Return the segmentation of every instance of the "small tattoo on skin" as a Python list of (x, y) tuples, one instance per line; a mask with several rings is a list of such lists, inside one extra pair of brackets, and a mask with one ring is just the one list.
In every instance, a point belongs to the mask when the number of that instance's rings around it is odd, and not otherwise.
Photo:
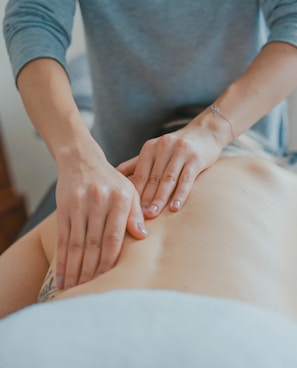
[(51, 270), (50, 269), (45, 279), (44, 284), (39, 294), (37, 299), (37, 303), (40, 303), (48, 301), (54, 298), (58, 290), (56, 286), (54, 280), (55, 282), (53, 271)]

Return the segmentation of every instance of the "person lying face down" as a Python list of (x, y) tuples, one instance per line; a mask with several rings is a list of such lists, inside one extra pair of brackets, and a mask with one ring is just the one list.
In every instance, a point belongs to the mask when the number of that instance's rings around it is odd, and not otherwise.
[[(60, 290), (56, 288), (55, 271), (56, 217), (55, 212), (8, 249), (0, 258), (0, 316), (4, 317), (20, 309), (38, 302), (51, 301), (121, 289), (145, 289), (174, 290), (178, 292), (202, 295), (247, 302), (278, 312), (297, 320), (297, 296), (295, 286), (297, 275), (296, 261), (297, 257), (297, 234), (295, 230), (297, 214), (297, 178), (295, 174), (273, 162), (260, 148), (249, 150), (237, 144), (237, 148), (229, 146), (226, 155), (238, 155), (231, 157), (221, 157), (218, 162), (199, 176), (183, 210), (177, 213), (172, 213), (166, 209), (156, 220), (145, 220), (150, 235), (144, 240), (136, 241), (127, 234), (125, 238), (121, 253), (114, 268), (88, 282), (66, 290)], [(78, 254), (82, 251), (78, 246), (76, 250)]]

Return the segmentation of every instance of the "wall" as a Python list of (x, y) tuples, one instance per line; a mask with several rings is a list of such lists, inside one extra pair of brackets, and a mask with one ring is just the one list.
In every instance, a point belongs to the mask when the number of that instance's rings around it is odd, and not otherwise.
[[(23, 106), (14, 82), (1, 28), (0, 41), (0, 113), (2, 130), (2, 134), (7, 154), (7, 159), (10, 165), (12, 178), (18, 191), (25, 195), (28, 209), (30, 213), (34, 210), (49, 187), (54, 181), (56, 177), (56, 172), (54, 163), (45, 145), (37, 136), (32, 125), (29, 120)], [(78, 8), (75, 20), (73, 32), (73, 37), (76, 41), (71, 46), (66, 57), (70, 59), (84, 51), (85, 47), (81, 16)], [(2, 23), (6, 1), (0, 0), (0, 18)]]
[(289, 145), (290, 149), (295, 150), (297, 151), (297, 90), (290, 96), (289, 101), (289, 107), (290, 127), (290, 134)]

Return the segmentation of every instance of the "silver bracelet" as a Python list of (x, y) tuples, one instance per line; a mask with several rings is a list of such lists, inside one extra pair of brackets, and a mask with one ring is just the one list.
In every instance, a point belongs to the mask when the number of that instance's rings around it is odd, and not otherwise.
[(210, 108), (213, 113), (215, 117), (219, 116), (225, 120), (226, 121), (227, 121), (230, 126), (232, 132), (233, 138), (234, 141), (236, 138), (235, 132), (234, 131), (233, 126), (230, 120), (220, 111), (219, 107), (214, 104), (213, 104), (209, 106), (211, 107)]

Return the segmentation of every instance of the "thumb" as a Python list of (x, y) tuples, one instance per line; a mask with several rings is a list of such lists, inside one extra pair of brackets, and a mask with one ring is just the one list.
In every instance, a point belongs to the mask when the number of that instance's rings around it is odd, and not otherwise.
[(135, 156), (137, 157), (131, 158), (131, 159), (124, 162), (117, 166), (116, 169), (120, 172), (125, 176), (127, 177), (133, 174), (135, 170), (137, 164), (138, 158), (140, 156)]
[(139, 194), (135, 191), (130, 212), (128, 217), (127, 224), (127, 230), (131, 236), (135, 238), (136, 239), (143, 239), (147, 237), (147, 231), (144, 224), (144, 219), (140, 204)]

